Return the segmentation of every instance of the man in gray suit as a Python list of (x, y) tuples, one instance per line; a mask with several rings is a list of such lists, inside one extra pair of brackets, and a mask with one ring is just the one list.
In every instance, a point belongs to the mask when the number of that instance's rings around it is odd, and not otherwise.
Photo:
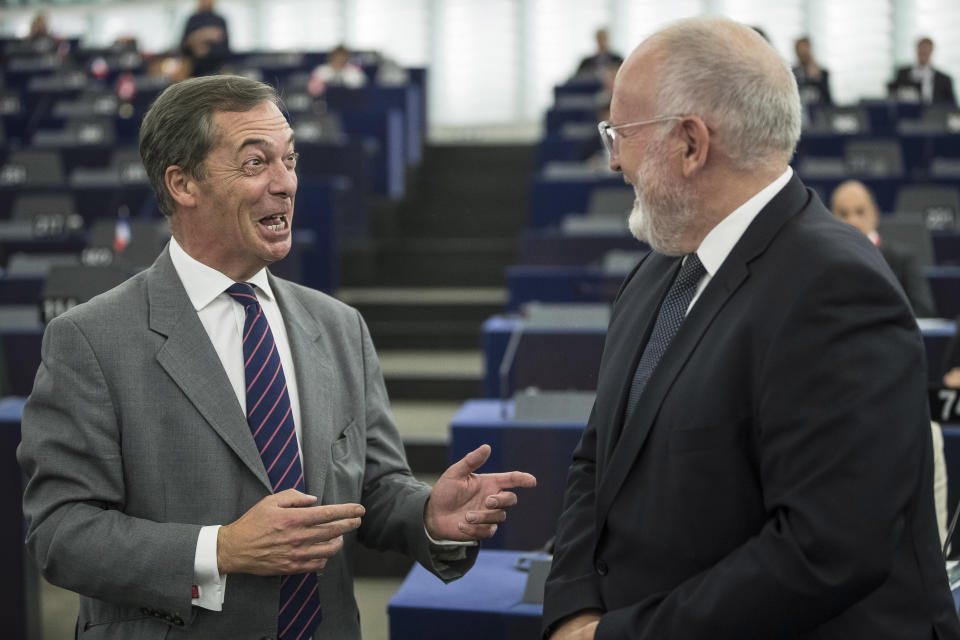
[(491, 453), (485, 444), (448, 469), (432, 489), (412, 477), (390, 415), (380, 367), (364, 322), (354, 310), (318, 292), (274, 277), (264, 267), (289, 253), (297, 177), (293, 135), (271, 87), (238, 77), (216, 76), (184, 81), (165, 90), (145, 116), (140, 135), (141, 157), (174, 236), (153, 266), (116, 288), (52, 320), (44, 336), (42, 364), (23, 414), (23, 438), (17, 456), (27, 478), (24, 500), (29, 550), (48, 581), (82, 594), (77, 633), (83, 639), (198, 638), (360, 638), (358, 613), (352, 590), (351, 552), (356, 543), (408, 553), (445, 581), (459, 577), (474, 563), (477, 540), (491, 536), (517, 498), (509, 489), (536, 485), (528, 473), (474, 474)]

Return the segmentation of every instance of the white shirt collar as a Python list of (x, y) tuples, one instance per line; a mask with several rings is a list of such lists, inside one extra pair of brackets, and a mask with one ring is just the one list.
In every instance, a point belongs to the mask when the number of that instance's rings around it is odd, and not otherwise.
[[(215, 269), (191, 257), (178, 243), (172, 236), (169, 245), (169, 253), (175, 269), (195, 309), (199, 311), (208, 305), (234, 283), (232, 279)], [(273, 296), (266, 269), (262, 269), (246, 281), (255, 286), (267, 299), (272, 300)]]
[(696, 252), (706, 271), (712, 278), (753, 220), (759, 213), (789, 181), (793, 173), (792, 167), (788, 167), (781, 175), (718, 223), (707, 235)]

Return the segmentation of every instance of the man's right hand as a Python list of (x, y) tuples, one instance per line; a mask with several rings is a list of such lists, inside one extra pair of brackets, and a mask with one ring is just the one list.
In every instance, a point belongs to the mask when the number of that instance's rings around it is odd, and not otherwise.
[(565, 619), (550, 636), (550, 640), (592, 640), (595, 634), (596, 628), (601, 618), (602, 613), (598, 610), (584, 610)]
[(242, 573), (261, 575), (287, 575), (315, 572), (323, 568), (329, 558), (339, 552), (343, 545), (343, 535), (358, 528), (365, 510), (360, 504), (316, 505), (317, 498), (292, 489), (288, 490), (264, 498), (234, 522), (219, 529), (217, 543), (218, 570), (221, 574)]

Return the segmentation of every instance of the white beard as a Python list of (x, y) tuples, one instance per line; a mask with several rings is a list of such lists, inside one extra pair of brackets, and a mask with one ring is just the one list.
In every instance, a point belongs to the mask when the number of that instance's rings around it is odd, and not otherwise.
[(696, 223), (697, 215), (691, 195), (679, 184), (670, 182), (663, 170), (664, 145), (653, 142), (638, 167), (632, 182), (635, 193), (635, 203), (627, 221), (630, 231), (637, 239), (649, 244), (653, 250), (665, 255), (675, 256), (684, 255), (695, 249), (689, 247), (685, 240), (690, 234)]

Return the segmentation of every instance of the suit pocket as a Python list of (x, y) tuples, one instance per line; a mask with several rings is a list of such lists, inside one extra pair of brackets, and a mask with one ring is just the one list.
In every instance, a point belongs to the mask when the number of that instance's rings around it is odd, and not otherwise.
[(687, 452), (720, 448), (734, 446), (742, 439), (742, 429), (740, 424), (727, 427), (716, 427), (685, 429), (673, 429), (669, 435), (669, 452), (674, 453)]
[(336, 440), (332, 443), (331, 450), (332, 457), (334, 461), (345, 459), (350, 457), (352, 450), (358, 445), (359, 433), (358, 422), (354, 419), (345, 427)]
[(366, 450), (363, 429), (358, 421), (354, 420), (348, 424), (331, 446), (332, 472), (328, 477), (326, 493), (328, 498), (333, 499), (337, 502), (358, 502), (361, 498), (365, 468)]

